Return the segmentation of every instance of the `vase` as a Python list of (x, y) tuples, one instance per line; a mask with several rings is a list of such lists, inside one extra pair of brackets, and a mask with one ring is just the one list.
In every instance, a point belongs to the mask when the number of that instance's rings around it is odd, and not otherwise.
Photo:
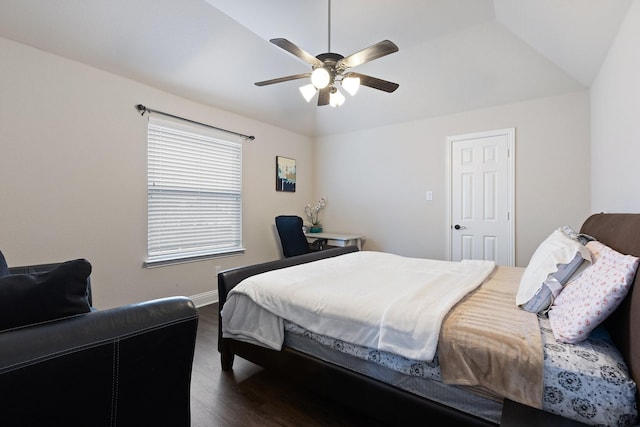
[(322, 232), (323, 229), (321, 225), (312, 225), (310, 229), (310, 232), (313, 233), (318, 233)]

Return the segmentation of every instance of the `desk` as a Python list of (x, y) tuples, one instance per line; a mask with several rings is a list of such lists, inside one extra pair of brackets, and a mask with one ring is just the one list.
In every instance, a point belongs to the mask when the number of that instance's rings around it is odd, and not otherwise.
[(316, 239), (323, 238), (328, 240), (328, 245), (333, 246), (342, 246), (340, 247), (355, 245), (358, 247), (358, 250), (362, 250), (362, 241), (365, 235), (348, 234), (344, 233), (322, 232), (317, 233), (305, 233), (306, 238), (312, 241)]

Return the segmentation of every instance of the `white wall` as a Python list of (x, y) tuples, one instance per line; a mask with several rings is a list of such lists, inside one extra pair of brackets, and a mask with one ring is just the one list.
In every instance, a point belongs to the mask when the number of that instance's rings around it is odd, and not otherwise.
[[(273, 217), (281, 213), (302, 214), (303, 205), (324, 195), (329, 201), (321, 217), (327, 230), (360, 232), (367, 235), (366, 249), (381, 250), (412, 256), (445, 258), (445, 162), (446, 136), (509, 127), (516, 127), (516, 253), (517, 265), (524, 265), (539, 242), (558, 225), (578, 226), (589, 211), (589, 95), (583, 92), (322, 138), (315, 143), (307, 137), (165, 93), (154, 88), (0, 38), (0, 247), (11, 265), (53, 262), (79, 257), (87, 257), (94, 267), (93, 278), (96, 306), (103, 308), (170, 295), (200, 296), (215, 293), (215, 267), (228, 268), (277, 258), (279, 254), (272, 229)], [(146, 250), (146, 120), (133, 109), (137, 103), (256, 136), (256, 141), (244, 145), (244, 239), (246, 255), (151, 269), (142, 268)], [(274, 190), (275, 155), (297, 159), (298, 183), (297, 193), (281, 193)], [(433, 190), (434, 201), (425, 201), (425, 190)]]
[[(200, 296), (213, 294), (217, 290), (215, 267), (228, 268), (279, 258), (279, 254), (272, 228), (274, 216), (281, 213), (303, 214), (303, 206), (312, 200), (312, 142), (309, 138), (170, 95), (139, 83), (0, 38), (0, 215), (0, 247), (11, 266), (44, 263), (84, 257), (91, 262), (95, 306), (104, 308), (170, 295)], [(198, 121), (256, 136), (256, 141), (243, 145), (243, 240), (247, 250), (245, 255), (150, 269), (141, 268), (146, 252), (146, 121), (133, 107), (139, 103)], [(296, 193), (275, 192), (275, 155), (297, 159), (298, 180)]]
[[(555, 228), (566, 225), (578, 228), (589, 213), (590, 194), (589, 111), (589, 93), (580, 92), (550, 98), (540, 99), (453, 115), (422, 120), (404, 124), (326, 137), (318, 140), (315, 147), (314, 190), (317, 197), (324, 196), (329, 200), (321, 218), (326, 230), (363, 233), (368, 237), (364, 249), (385, 251), (409, 256), (445, 259), (446, 228), (446, 161), (447, 136), (512, 127), (516, 127), (516, 265), (525, 266), (537, 246)], [(427, 202), (424, 193), (433, 190), (433, 201)]]
[(614, 42), (591, 89), (592, 175), (592, 193), (591, 208), (592, 212), (640, 212), (640, 178), (636, 175), (640, 156), (640, 53), (640, 0), (634, 0)]

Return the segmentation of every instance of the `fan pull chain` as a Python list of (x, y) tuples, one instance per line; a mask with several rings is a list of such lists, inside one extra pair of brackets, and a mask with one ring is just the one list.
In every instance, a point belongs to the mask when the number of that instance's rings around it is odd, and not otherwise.
[(328, 0), (328, 52), (331, 52), (331, 0)]

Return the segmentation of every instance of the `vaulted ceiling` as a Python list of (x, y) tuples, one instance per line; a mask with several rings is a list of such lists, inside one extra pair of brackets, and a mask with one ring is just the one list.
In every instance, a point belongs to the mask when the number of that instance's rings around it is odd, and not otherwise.
[(253, 82), (311, 71), (308, 65), (267, 41), (272, 38), (285, 37), (314, 56), (327, 51), (329, 41), (327, 0), (0, 0), (0, 36), (142, 82), (184, 97), (311, 136), (331, 134), (437, 116), (584, 89), (592, 84), (632, 0), (333, 0), (331, 7), (331, 50), (346, 56), (387, 38), (397, 44), (400, 51), (357, 67), (357, 71), (401, 84), (398, 90), (391, 94), (364, 87), (339, 108), (306, 103), (297, 88), (306, 82), (299, 80), (257, 88)]

